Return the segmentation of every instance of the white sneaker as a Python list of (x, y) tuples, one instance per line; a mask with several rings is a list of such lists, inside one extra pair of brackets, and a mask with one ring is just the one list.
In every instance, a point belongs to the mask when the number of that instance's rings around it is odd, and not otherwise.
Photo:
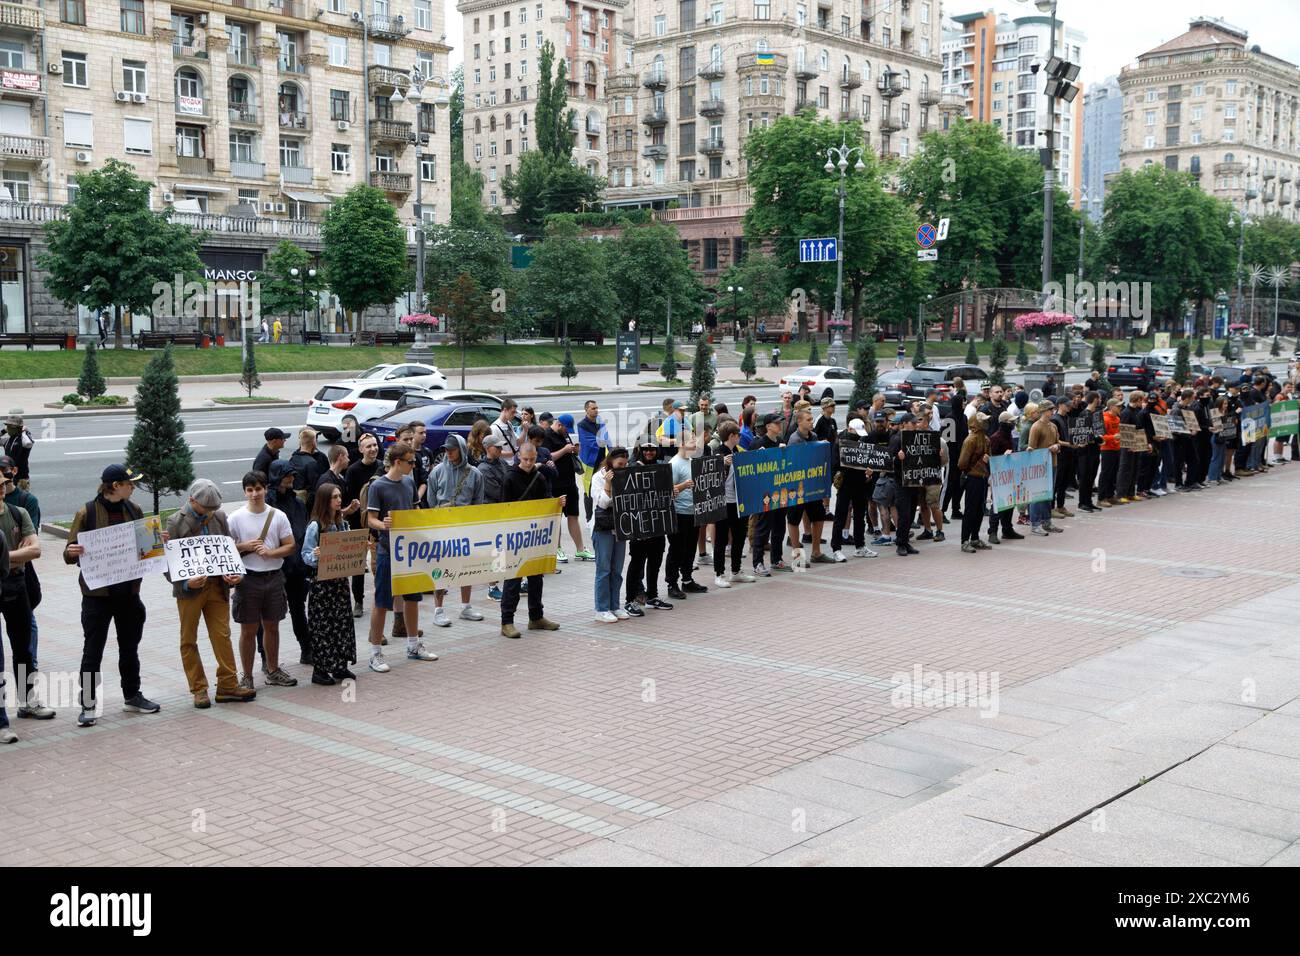
[(754, 573), (759, 576), (764, 577), (770, 577), (771, 573), (765, 563), (760, 562), (754, 566)]
[(731, 583), (753, 583), (757, 580), (755, 576), (751, 574), (743, 572), (739, 572), (731, 576)]
[(459, 615), (460, 619), (471, 621), (482, 621), (484, 618), (483, 614), (471, 606), (464, 606)]
[(878, 557), (878, 552), (865, 547), (855, 549), (855, 556), (861, 558), (873, 558)]
[(439, 607), (435, 609), (432, 622), (435, 626), (442, 627), (451, 627), (451, 622), (445, 612), (444, 608)]
[(618, 621), (618, 618), (612, 613), (608, 611), (598, 612), (595, 615), (594, 620), (599, 623), (614, 623)]
[(407, 650), (407, 655), (408, 659), (424, 661), (438, 661), (438, 656), (433, 652), (428, 650), (422, 642), (411, 644), (408, 641)]
[(370, 658), (369, 666), (372, 671), (379, 673), (386, 673), (390, 671), (390, 667), (387, 663), (383, 655), (382, 651), (373, 651)]
[(626, 610), (621, 607), (618, 607), (612, 612), (615, 618), (620, 621), (625, 620), (629, 620), (631, 616)]
[(558, 548), (556, 558), (558, 563), (568, 563), (568, 557), (562, 548)]
[(719, 588), (730, 588), (731, 584), (726, 575), (726, 574), (715, 576), (715, 585)]
[(839, 549), (831, 552), (831, 559), (836, 563), (843, 563), (847, 560)]

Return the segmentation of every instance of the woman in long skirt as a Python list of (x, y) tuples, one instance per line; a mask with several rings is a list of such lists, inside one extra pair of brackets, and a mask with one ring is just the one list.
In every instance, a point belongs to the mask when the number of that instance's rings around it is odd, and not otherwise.
[[(356, 640), (353, 619), (349, 578), (345, 577), (323, 580), (313, 578), (308, 599), (308, 617), (314, 667), (311, 681), (316, 684), (329, 685), (347, 679), (356, 679), (346, 665), (356, 662)], [(342, 493), (338, 485), (326, 484), (317, 489), (301, 552), (303, 560), (314, 572), (319, 563), (321, 533), (349, 530), (342, 514)]]

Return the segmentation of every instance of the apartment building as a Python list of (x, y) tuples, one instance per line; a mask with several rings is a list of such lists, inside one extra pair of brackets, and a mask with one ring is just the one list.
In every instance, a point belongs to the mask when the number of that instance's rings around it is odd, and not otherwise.
[(609, 183), (606, 206), (651, 206), (676, 225), (695, 264), (708, 281), (743, 253), (741, 220), (750, 203), (744, 147), (748, 136), (786, 114), (804, 110), (839, 121), (860, 121), (870, 147), (884, 158), (905, 158), (914, 153), (921, 136), (938, 127), (940, 0), (678, 0), (666, 3), (636, 4), (628, 12), (623, 31), (631, 38), (617, 72), (609, 78)]
[(1120, 71), (1119, 83), (1123, 101), (1120, 160), (1122, 168), (1133, 169), (1156, 163), (1192, 174), (1207, 193), (1227, 199), (1246, 215), (1277, 215), (1295, 221), (1300, 205), (1296, 179), (1300, 172), (1300, 145), (1297, 140), (1300, 111), (1300, 78), (1296, 65), (1262, 52), (1260, 45), (1249, 45), (1247, 31), (1216, 19), (1193, 19), (1185, 33), (1139, 56), (1137, 63)]
[[(443, 5), (437, 0), (200, 0), (172, 4), (151, 0), (61, 0), (43, 5), (0, 2), (0, 225), (6, 331), (68, 326), (68, 310), (44, 293), (34, 259), (41, 246), (40, 223), (62, 216), (62, 206), (76, 195), (75, 174), (99, 168), (111, 157), (128, 162), (150, 184), (153, 208), (172, 207), (176, 219), (210, 233), (201, 255), (210, 277), (255, 276), (268, 250), (285, 237), (318, 251), (320, 215), (331, 200), (362, 180), (385, 190), (404, 221), (412, 222), (418, 175), (424, 219), (447, 221), (450, 206), (447, 118), (437, 115), (432, 84), (418, 103), (392, 93), (411, 93), (411, 68), (445, 83), (448, 68)], [(239, 324), (225, 315), (215, 329), (237, 338)], [(133, 316), (133, 331), (155, 326), (155, 316)], [(80, 332), (91, 331), (93, 317), (81, 315)]]
[[(945, 96), (959, 101), (969, 119), (991, 124), (1003, 131), (1007, 142), (1021, 149), (1036, 151), (1045, 146), (1043, 132), (1047, 126), (1044, 74), (1033, 69), (1046, 61), (1052, 48), (1052, 18), (1045, 16), (1010, 17), (990, 11), (951, 16), (942, 41), (942, 89)], [(1055, 164), (1058, 187), (1070, 194), (1077, 208), (1081, 200), (1083, 95), (1076, 95), (1072, 103), (1059, 98), (1054, 102)], [(1059, 20), (1055, 24), (1055, 55), (1081, 67), (1087, 39), (1082, 32)]]
[(457, 7), (463, 17), (465, 110), (464, 117), (464, 160), (484, 177), (483, 202), (488, 207), (512, 213), (513, 207), (505, 198), (502, 183), (517, 167), (518, 157), (536, 144), (531, 127), (536, 102), (542, 44), (549, 41), (555, 52), (554, 71), (562, 61), (566, 64), (568, 107), (575, 111), (573, 161), (595, 176), (606, 176), (606, 80), (618, 61), (619, 21), (628, 0), (586, 3), (575, 0), (513, 0), (462, 0)]
[(1094, 222), (1100, 222), (1103, 216), (1107, 177), (1120, 169), (1120, 149), (1122, 126), (1123, 99), (1116, 76), (1112, 76), (1091, 87), (1084, 97), (1084, 113), (1082, 173), (1083, 208)]

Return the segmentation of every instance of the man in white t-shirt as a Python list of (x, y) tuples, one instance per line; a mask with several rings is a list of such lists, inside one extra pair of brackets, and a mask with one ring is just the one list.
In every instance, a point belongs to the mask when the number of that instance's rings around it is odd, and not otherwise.
[(511, 466), (514, 464), (521, 439), (517, 437), (514, 429), (513, 422), (516, 415), (517, 404), (513, 399), (507, 398), (503, 402), (502, 410), (498, 419), (491, 424), (490, 433), (502, 438), (501, 453), (501, 459)]
[(247, 504), (228, 516), (228, 526), (246, 568), (245, 576), (234, 588), (232, 616), (240, 625), (240, 656), (243, 673), (239, 681), (241, 688), (254, 689), (252, 673), (258, 627), (262, 629), (267, 684), (274, 686), (295, 686), (298, 682), (282, 669), (279, 662), (279, 623), (287, 614), (287, 602), (282, 568), (283, 560), (296, 546), (289, 520), (283, 512), (266, 504), (265, 477), (259, 472), (248, 472), (242, 480)]

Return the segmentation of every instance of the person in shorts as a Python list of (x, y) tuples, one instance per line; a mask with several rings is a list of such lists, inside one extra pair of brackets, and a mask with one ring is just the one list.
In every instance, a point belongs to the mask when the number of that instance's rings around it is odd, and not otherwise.
[[(788, 507), (786, 522), (792, 554), (800, 549), (800, 524), (806, 515), (811, 526), (811, 541), (812, 553), (809, 563), (834, 563), (834, 559), (821, 551), (821, 538), (826, 515), (824, 504), (821, 498)], [(813, 429), (813, 414), (810, 408), (805, 407), (797, 413), (795, 430), (788, 439), (789, 445), (817, 442), (818, 438)]]
[(267, 684), (273, 686), (296, 686), (297, 681), (281, 668), (279, 660), (279, 623), (289, 613), (283, 571), (284, 559), (297, 547), (289, 520), (283, 511), (267, 505), (267, 476), (257, 471), (249, 471), (242, 479), (246, 505), (228, 516), (228, 527), (244, 562), (246, 573), (234, 587), (231, 616), (240, 626), (239, 652), (242, 669), (239, 685), (247, 690), (253, 690), (253, 665), (259, 624), (262, 630)]

